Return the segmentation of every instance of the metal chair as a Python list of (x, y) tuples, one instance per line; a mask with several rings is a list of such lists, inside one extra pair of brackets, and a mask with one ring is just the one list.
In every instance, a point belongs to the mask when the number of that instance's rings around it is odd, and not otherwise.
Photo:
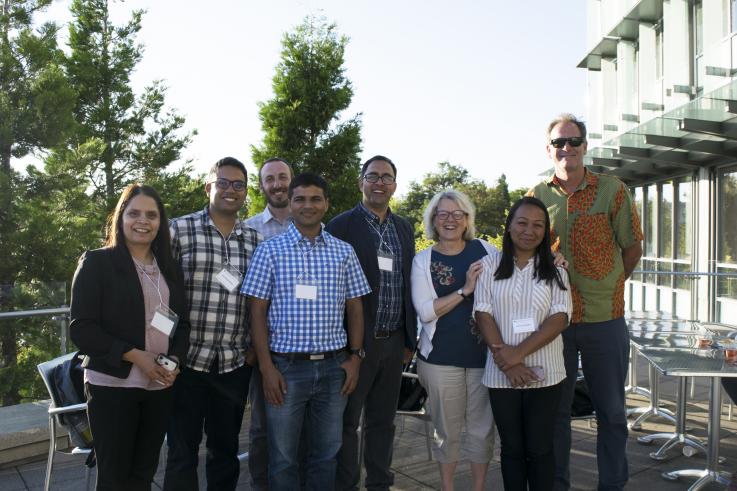
[[(49, 491), (50, 487), (54, 461), (54, 457), (57, 452), (69, 455), (74, 455), (81, 456), (87, 459), (92, 451), (92, 447), (81, 447), (75, 446), (69, 450), (68, 449), (71, 445), (71, 438), (65, 450), (60, 448), (57, 443), (57, 423), (60, 415), (82, 411), (86, 412), (87, 404), (84, 403), (66, 406), (62, 406), (51, 381), (54, 368), (73, 357), (76, 353), (71, 353), (40, 364), (37, 367), (51, 399), (51, 403), (48, 410), (49, 442), (49, 448), (44, 486), (44, 491)], [(85, 490), (89, 489), (90, 475), (90, 467), (85, 465)]]

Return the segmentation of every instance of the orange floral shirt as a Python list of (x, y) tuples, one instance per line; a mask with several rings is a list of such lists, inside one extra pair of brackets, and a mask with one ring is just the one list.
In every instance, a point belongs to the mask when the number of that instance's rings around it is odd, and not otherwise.
[(561, 252), (569, 262), (569, 274), (573, 304), (572, 323), (589, 322), (600, 322), (624, 316), (624, 289), (625, 277), (621, 251), (643, 240), (641, 224), (634, 202), (625, 184), (615, 177), (592, 172), (587, 169), (584, 180), (572, 194), (566, 194), (557, 178), (553, 176), (532, 188), (528, 193), (544, 202), (550, 215), (553, 250)]

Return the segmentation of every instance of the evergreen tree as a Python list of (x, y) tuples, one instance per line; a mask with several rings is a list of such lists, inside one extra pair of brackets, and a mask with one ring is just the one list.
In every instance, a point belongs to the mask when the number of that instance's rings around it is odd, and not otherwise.
[[(272, 81), (274, 97), (260, 106), (259, 114), (265, 136), (261, 145), (251, 147), (253, 160), (258, 168), (270, 157), (279, 156), (293, 164), (295, 173), (306, 171), (318, 173), (331, 184), (331, 216), (354, 205), (360, 198), (357, 182), (360, 165), (359, 157), (361, 120), (359, 113), (344, 121), (339, 120), (341, 114), (350, 104), (353, 93), (351, 82), (345, 77), (344, 54), (348, 39), (337, 34), (335, 24), (329, 24), (323, 19), (308, 17), (294, 32), (286, 33), (282, 40), (281, 58)], [(257, 175), (252, 180), (251, 193), (252, 213), (263, 209), (265, 201), (257, 190)]]

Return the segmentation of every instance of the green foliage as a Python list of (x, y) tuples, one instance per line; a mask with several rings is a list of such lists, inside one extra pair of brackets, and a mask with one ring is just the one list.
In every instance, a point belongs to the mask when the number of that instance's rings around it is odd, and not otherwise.
[(447, 162), (440, 162), (438, 171), (425, 174), (421, 182), (413, 181), (406, 196), (395, 209), (398, 214), (409, 219), (415, 230), (416, 237), (422, 236), (423, 232), (422, 220), (424, 211), (432, 197), (439, 192), (448, 189), (454, 189), (466, 193), (476, 207), (476, 226), (478, 235), (484, 237), (494, 237), (502, 235), (506, 213), (510, 206), (510, 197), (505, 175), (500, 176), (495, 187), (487, 186), (484, 182), (471, 177), (467, 169)]
[[(361, 140), (360, 136), (361, 122), (359, 113), (344, 121), (339, 121), (340, 115), (350, 104), (353, 92), (350, 81), (345, 77), (344, 52), (348, 39), (337, 34), (335, 24), (329, 24), (323, 18), (308, 17), (292, 32), (286, 33), (282, 40), (281, 58), (272, 81), (274, 97), (261, 105), (259, 113), (264, 133), (263, 144), (251, 147), (253, 161), (259, 169), (265, 159), (277, 156), (286, 159), (294, 166), (295, 173), (310, 171), (319, 174), (329, 182), (331, 206), (327, 220), (336, 213), (354, 205), (360, 198), (357, 182), (360, 165), (359, 156)], [(258, 191), (258, 176), (252, 176), (249, 197), (252, 212), (262, 211), (266, 202)]]
[[(181, 151), (189, 144), (195, 132), (183, 133), (184, 119), (174, 111), (165, 109), (166, 88), (162, 82), (156, 80), (139, 95), (135, 95), (130, 85), (130, 76), (142, 57), (143, 49), (135, 40), (141, 28), (142, 11), (133, 11), (129, 22), (120, 26), (113, 25), (109, 15), (108, 0), (74, 0), (71, 5), (72, 21), (69, 28), (69, 44), (71, 51), (66, 64), (70, 79), (78, 95), (75, 111), (77, 130), (65, 155), (73, 157), (69, 162), (60, 157), (58, 171), (82, 174), (89, 180), (93, 198), (101, 211), (101, 219), (111, 211), (122, 188), (131, 182), (155, 180), (174, 161), (179, 159)], [(84, 149), (84, 158), (75, 158), (74, 153)]]

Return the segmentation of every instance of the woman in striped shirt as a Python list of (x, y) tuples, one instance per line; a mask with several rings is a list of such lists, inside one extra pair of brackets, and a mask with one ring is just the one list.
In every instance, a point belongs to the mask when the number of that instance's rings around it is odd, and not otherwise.
[(501, 464), (505, 490), (551, 490), (554, 478), (553, 428), (565, 372), (561, 334), (570, 319), (572, 304), (566, 271), (555, 266), (550, 247), (550, 221), (545, 205), (537, 198), (525, 197), (515, 203), (509, 213), (504, 232), (502, 254), (485, 258), (475, 293), (475, 319), (489, 348), (482, 384), (488, 387), (493, 414), (501, 440)]

